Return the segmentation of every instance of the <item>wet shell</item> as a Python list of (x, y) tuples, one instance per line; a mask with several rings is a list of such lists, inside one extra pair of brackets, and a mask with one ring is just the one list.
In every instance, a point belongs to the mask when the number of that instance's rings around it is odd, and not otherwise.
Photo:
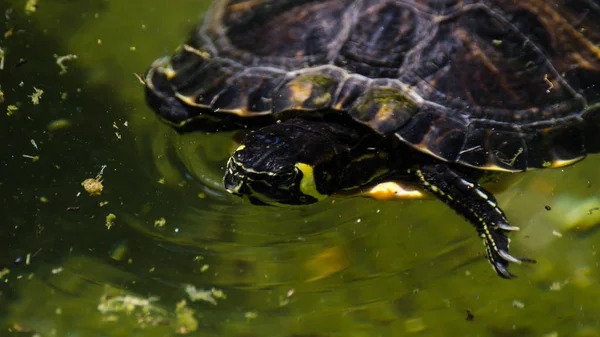
[(287, 116), (328, 112), (343, 114), (381, 134), (392, 134), (413, 147), (443, 160), (489, 170), (515, 171), (569, 165), (600, 149), (600, 5), (595, 0), (482, 0), (370, 0), (230, 0), (216, 2), (189, 41), (173, 57), (157, 60), (146, 77), (148, 100), (162, 118), (179, 130), (222, 130), (268, 123)]

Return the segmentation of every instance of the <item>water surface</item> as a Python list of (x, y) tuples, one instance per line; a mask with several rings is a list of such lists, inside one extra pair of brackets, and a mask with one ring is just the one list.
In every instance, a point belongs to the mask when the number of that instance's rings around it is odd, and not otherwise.
[[(523, 230), (512, 235), (512, 252), (539, 260), (535, 266), (511, 266), (519, 278), (509, 281), (498, 279), (485, 260), (482, 246), (470, 225), (438, 201), (376, 201), (362, 198), (330, 199), (312, 206), (289, 209), (251, 206), (223, 192), (221, 185), (222, 168), (235, 142), (233, 134), (193, 134), (180, 136), (159, 122), (144, 103), (143, 88), (133, 73), (143, 73), (156, 57), (171, 54), (206, 10), (208, 1), (40, 1), (36, 13), (25, 14), (23, 1), (1, 1), (2, 32), (13, 32), (0, 41), (6, 56), (0, 80), (5, 102), (0, 104), (1, 152), (0, 196), (2, 200), (0, 235), (0, 336), (173, 336), (184, 333), (194, 336), (451, 336), (600, 336), (600, 294), (597, 249), (600, 239), (596, 228), (600, 220), (598, 157), (591, 157), (573, 167), (531, 173), (497, 197), (512, 222)], [(98, 196), (89, 196), (80, 183), (102, 172), (103, 192)], [(61, 75), (55, 58), (71, 54), (78, 57), (66, 62), (67, 72)], [(31, 102), (35, 88), (44, 90), (38, 106)], [(9, 104), (19, 107), (10, 117), (5, 113)], [(108, 229), (106, 224), (109, 213), (117, 217)], [(57, 129), (57, 119), (68, 125)]]

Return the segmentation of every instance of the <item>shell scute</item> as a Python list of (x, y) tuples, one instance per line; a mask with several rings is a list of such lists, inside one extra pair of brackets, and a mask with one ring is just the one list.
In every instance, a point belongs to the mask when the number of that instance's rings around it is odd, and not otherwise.
[(348, 37), (344, 42), (335, 59), (335, 64), (351, 72), (374, 78), (397, 78), (399, 70), (403, 64), (407, 53), (414, 49), (424, 32), (419, 22), (419, 18), (414, 8), (400, 2), (382, 2), (371, 2), (369, 6), (361, 11)]
[(342, 82), (344, 74), (340, 71), (333, 69), (314, 69), (309, 72), (305, 72), (295, 73), (288, 77), (283, 84), (273, 94), (273, 112), (276, 114), (281, 112), (293, 110), (298, 111), (312, 111), (330, 108), (333, 103), (338, 86)]
[(436, 157), (441, 158), (446, 158), (450, 161), (456, 161), (465, 141), (465, 135), (467, 127), (467, 120), (459, 115), (451, 113), (445, 109), (440, 109), (439, 107), (423, 106), (417, 114), (403, 127), (396, 134), (400, 139), (425, 152), (429, 152)]
[(208, 62), (201, 66), (196, 68), (191, 67), (179, 70), (175, 77), (171, 79), (171, 83), (178, 97), (187, 104), (195, 106), (205, 107), (209, 107), (212, 101), (218, 93), (225, 89), (227, 82), (234, 70), (220, 62)]
[(349, 113), (355, 120), (370, 127), (377, 132), (384, 134), (392, 133), (403, 125), (412, 118), (419, 108), (404, 92), (395, 82), (380, 81), (380, 83), (373, 83), (355, 103)]
[(527, 143), (529, 154), (529, 168), (536, 168), (562, 167), (583, 159), (589, 150), (586, 150), (583, 130), (583, 126), (579, 118), (573, 120), (563, 125), (552, 126), (533, 132), (529, 132), (530, 137)]
[(354, 76), (348, 76), (345, 80), (341, 87), (339, 92), (336, 98), (336, 101), (333, 107), (339, 111), (349, 111), (352, 107), (356, 101), (363, 93), (367, 85), (368, 81), (367, 79), (361, 78)]
[(210, 103), (210, 108), (216, 111), (227, 113), (232, 113), (241, 116), (250, 116), (264, 114), (270, 114), (272, 110), (272, 103), (271, 96), (274, 89), (280, 84), (283, 79), (283, 75), (278, 76), (270, 72), (256, 72), (247, 72), (231, 78), (225, 83), (224, 89), (217, 94)]

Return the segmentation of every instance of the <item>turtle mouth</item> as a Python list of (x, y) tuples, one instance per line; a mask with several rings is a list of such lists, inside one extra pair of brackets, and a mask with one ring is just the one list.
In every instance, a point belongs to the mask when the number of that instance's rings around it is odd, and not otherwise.
[(297, 204), (294, 200), (295, 191), (297, 188), (297, 174), (294, 170), (288, 171), (273, 172), (267, 171), (256, 171), (246, 167), (235, 160), (232, 155), (227, 164), (227, 169), (224, 178), (224, 187), (230, 193), (237, 196), (249, 199), (252, 204), (264, 205)]
[(232, 156), (227, 163), (226, 173), (224, 177), (224, 186), (227, 191), (232, 194), (238, 196), (242, 197), (246, 195), (250, 194), (251, 190), (248, 188), (246, 175), (244, 174), (245, 170), (243, 166), (236, 162)]

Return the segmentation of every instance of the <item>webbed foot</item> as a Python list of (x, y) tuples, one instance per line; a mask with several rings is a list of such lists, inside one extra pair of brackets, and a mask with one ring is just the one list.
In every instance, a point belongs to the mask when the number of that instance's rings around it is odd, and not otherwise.
[(509, 263), (536, 263), (532, 259), (515, 257), (509, 254), (510, 239), (506, 236), (508, 232), (516, 231), (520, 229), (509, 224), (503, 212), (498, 205), (496, 200), (492, 194), (488, 192), (475, 182), (470, 181), (453, 170), (446, 164), (434, 164), (432, 165), (424, 165), (415, 170), (414, 174), (423, 188), (434, 195), (472, 223), (475, 227), (485, 246), (488, 260), (498, 275), (504, 278), (511, 278), (515, 276), (508, 270)]

